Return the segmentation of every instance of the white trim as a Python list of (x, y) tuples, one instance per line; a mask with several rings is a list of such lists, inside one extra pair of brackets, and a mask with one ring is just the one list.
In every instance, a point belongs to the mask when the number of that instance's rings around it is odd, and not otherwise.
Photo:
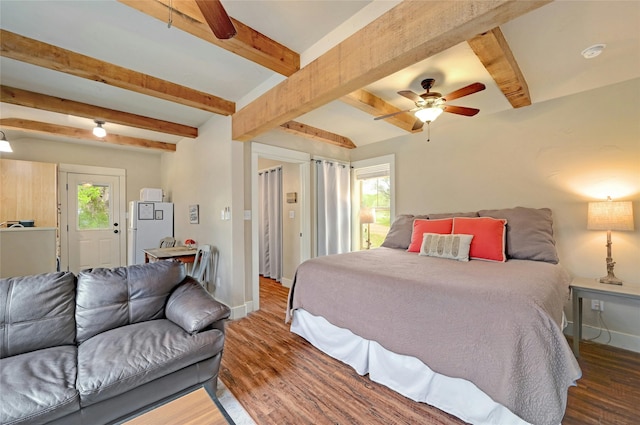
[(288, 278), (283, 277), (281, 280), (282, 287), (283, 286), (289, 288), (291, 288), (293, 283), (293, 280)]
[(126, 170), (124, 169), (103, 167), (92, 166), (88, 166), (75, 164), (64, 164), (60, 163), (59, 166), (59, 171), (63, 172), (85, 174), (110, 175), (108, 176), (126, 176)]
[(240, 319), (247, 316), (248, 312), (251, 311), (252, 306), (252, 302), (250, 301), (242, 305), (234, 307), (230, 307), (230, 315), (229, 319), (231, 320), (235, 320)]
[(300, 192), (299, 196), (300, 208), (300, 263), (310, 258), (311, 246), (310, 195), (311, 191), (310, 176), (310, 154), (278, 147), (251, 142), (251, 231), (251, 251), (252, 255), (251, 264), (252, 303), (246, 303), (249, 312), (259, 310), (259, 284), (258, 219), (259, 215), (258, 206), (258, 161), (259, 157), (299, 164), (300, 174)]
[[(636, 335), (628, 334), (616, 331), (610, 331), (611, 335), (611, 340), (608, 342), (609, 337), (606, 329), (602, 329), (591, 325), (587, 325), (583, 323), (583, 340), (588, 339), (593, 339), (593, 342), (610, 345), (616, 347), (640, 353), (640, 336)], [(568, 326), (564, 330), (565, 335), (573, 336), (573, 322), (568, 322)], [(599, 337), (596, 336), (600, 333)]]

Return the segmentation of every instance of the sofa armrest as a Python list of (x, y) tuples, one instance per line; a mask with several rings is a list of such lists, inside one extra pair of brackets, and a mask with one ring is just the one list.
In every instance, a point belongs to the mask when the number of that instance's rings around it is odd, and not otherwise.
[[(179, 284), (169, 297), (165, 310), (166, 317), (189, 333), (196, 333), (205, 329), (219, 321), (226, 319), (230, 316), (230, 311), (229, 307), (215, 300), (197, 281), (188, 276), (183, 282)], [(214, 326), (222, 330), (223, 326)]]

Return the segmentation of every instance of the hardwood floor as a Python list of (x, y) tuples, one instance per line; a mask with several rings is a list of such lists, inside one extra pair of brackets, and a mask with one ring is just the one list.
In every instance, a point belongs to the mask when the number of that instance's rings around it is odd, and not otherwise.
[[(358, 374), (350, 367), (324, 354), (300, 337), (290, 332), (284, 318), (288, 289), (271, 280), (260, 278), (261, 310), (227, 325), (227, 336), (220, 374), (220, 378), (259, 425), (310, 424), (434, 424), (453, 425), (464, 424), (461, 420), (425, 404), (414, 402)], [(563, 425), (631, 425), (640, 423), (640, 354), (596, 344), (584, 343), (580, 348), (583, 376), (576, 387), (570, 387), (568, 405)]]

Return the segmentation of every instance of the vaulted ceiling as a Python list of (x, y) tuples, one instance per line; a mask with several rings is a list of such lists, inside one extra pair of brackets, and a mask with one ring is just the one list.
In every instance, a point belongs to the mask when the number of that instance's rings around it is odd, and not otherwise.
[[(25, 1), (0, 1), (1, 82), (0, 127), (11, 140), (29, 136), (70, 142), (172, 152), (181, 139), (197, 137), (197, 129), (214, 114), (231, 115), (233, 139), (265, 141), (293, 137), (351, 148), (411, 133), (415, 117), (408, 112), (374, 122), (373, 117), (411, 108), (413, 103), (396, 92), (408, 89), (422, 94), (421, 79), (436, 78), (435, 91), (447, 93), (477, 81), (487, 85), (486, 90), (451, 103), (476, 108), (486, 115), (640, 77), (640, 2), (595, 1), (585, 2), (525, 2), (347, 1), (281, 0), (222, 1), (238, 32), (230, 41), (216, 39), (195, 0)], [(608, 44), (601, 57), (585, 60), (579, 53), (594, 43)], [(101, 140), (91, 134), (94, 119), (106, 120), (107, 137)], [(435, 123), (472, 118), (445, 113)]]

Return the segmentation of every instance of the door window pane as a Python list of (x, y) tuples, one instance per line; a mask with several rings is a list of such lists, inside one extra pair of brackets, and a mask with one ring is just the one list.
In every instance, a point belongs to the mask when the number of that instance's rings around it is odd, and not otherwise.
[(78, 221), (77, 226), (77, 230), (104, 230), (110, 228), (110, 187), (107, 185), (94, 185), (93, 184), (79, 184), (77, 188)]

